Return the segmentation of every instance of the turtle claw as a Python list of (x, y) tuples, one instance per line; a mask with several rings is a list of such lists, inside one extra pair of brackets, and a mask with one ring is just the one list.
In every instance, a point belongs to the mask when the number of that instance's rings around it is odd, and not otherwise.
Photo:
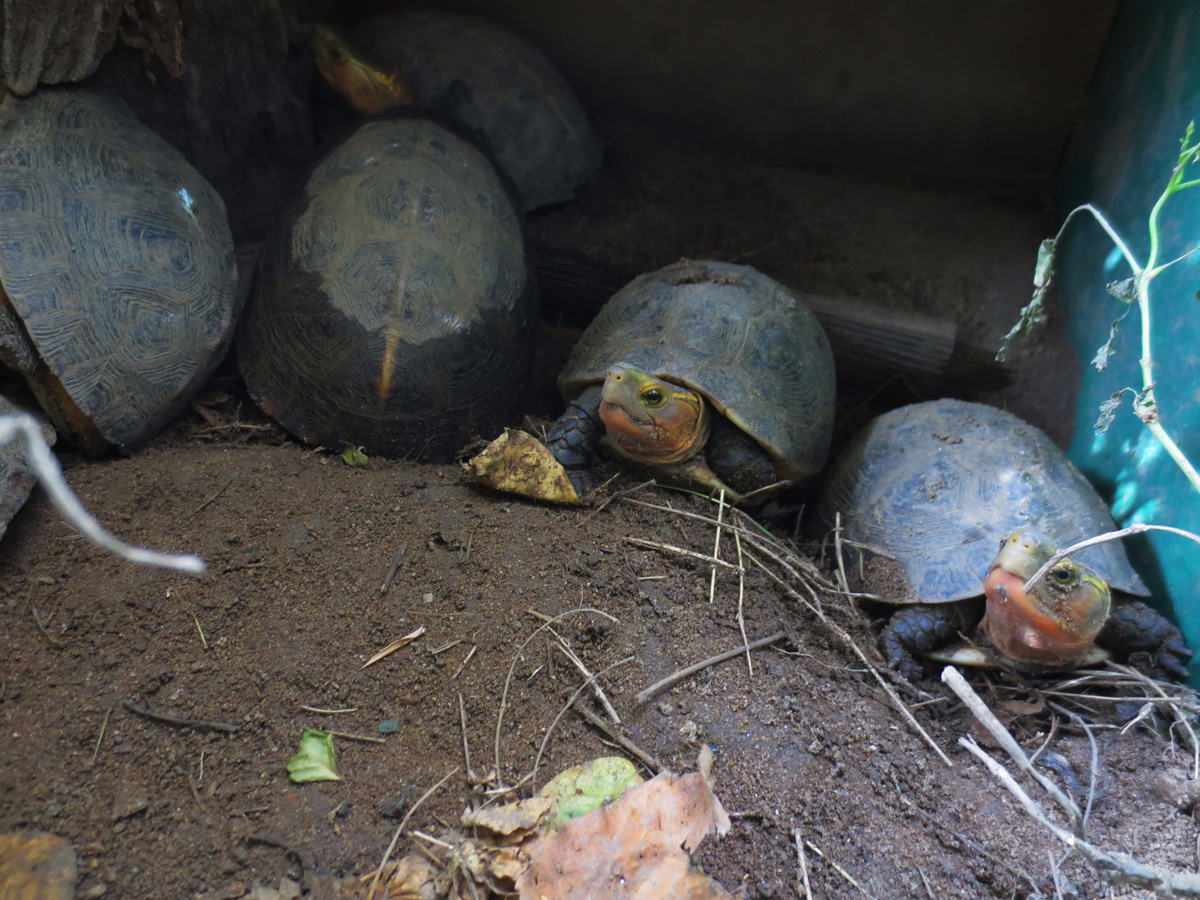
[(1185, 681), (1189, 675), (1187, 663), (1193, 656), (1193, 652), (1187, 648), (1183, 641), (1182, 634), (1177, 633), (1164, 641), (1152, 655), (1154, 666), (1176, 680)]
[(889, 666), (911, 682), (923, 678), (924, 670), (916, 654), (932, 650), (945, 644), (961, 631), (965, 632), (974, 627), (982, 613), (981, 604), (963, 603), (947, 604), (919, 604), (902, 607), (892, 616), (881, 635), (881, 645)]

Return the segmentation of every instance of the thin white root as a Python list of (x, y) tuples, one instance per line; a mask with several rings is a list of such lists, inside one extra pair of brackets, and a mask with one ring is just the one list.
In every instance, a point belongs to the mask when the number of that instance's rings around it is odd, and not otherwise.
[(59, 464), (32, 416), (24, 414), (0, 416), (0, 444), (6, 444), (15, 439), (23, 439), (29, 452), (30, 461), (43, 487), (68, 523), (94, 544), (128, 561), (139, 564), (172, 569), (198, 575), (205, 574), (206, 565), (200, 557), (189, 554), (178, 555), (163, 553), (127, 544), (106, 531), (85, 508), (67, 484)]
[[(1031, 798), (1009, 772), (971, 739), (964, 736), (957, 742), (978, 758), (1021, 804), (1032, 818), (1049, 830), (1069, 848), (1077, 853), (1114, 884), (1127, 885), (1152, 891), (1163, 898), (1200, 898), (1200, 874), (1177, 872), (1147, 865), (1127, 854), (1102, 850), (1078, 835), (1050, 821), (1041, 805)], [(943, 671), (943, 681), (952, 687), (986, 728), (995, 735), (991, 722), (1004, 730), (973, 690), (951, 666)], [(1018, 746), (1021, 759), (1028, 762)], [(1074, 817), (1069, 807), (1063, 807)], [(1078, 808), (1068, 800), (1070, 807)]]

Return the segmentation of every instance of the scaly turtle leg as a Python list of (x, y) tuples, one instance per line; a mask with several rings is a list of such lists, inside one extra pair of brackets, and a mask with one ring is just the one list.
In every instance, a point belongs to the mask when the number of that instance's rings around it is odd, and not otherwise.
[(1125, 659), (1137, 652), (1149, 655), (1153, 670), (1182, 681), (1188, 677), (1187, 662), (1194, 654), (1186, 645), (1179, 629), (1146, 604), (1125, 595), (1118, 594), (1108, 619), (1096, 640), (1100, 644)]
[(881, 636), (881, 644), (888, 665), (911, 682), (923, 677), (923, 669), (917, 655), (937, 648), (947, 643), (960, 633), (968, 633), (976, 627), (984, 614), (984, 605), (981, 598), (950, 603), (928, 604), (917, 604), (900, 608), (891, 618)]
[(545, 445), (557, 461), (563, 466), (572, 485), (581, 497), (595, 486), (595, 479), (589, 470), (603, 426), (598, 413), (603, 385), (595, 385), (586, 389), (568, 405), (566, 410), (555, 422), (548, 431)]

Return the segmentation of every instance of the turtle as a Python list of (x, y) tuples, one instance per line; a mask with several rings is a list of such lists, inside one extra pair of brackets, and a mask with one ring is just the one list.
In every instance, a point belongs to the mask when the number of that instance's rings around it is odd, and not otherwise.
[[(894, 562), (907, 588), (889, 599), (902, 604), (882, 631), (881, 642), (888, 665), (911, 680), (923, 674), (917, 654), (933, 650), (976, 627), (986, 611), (985, 631), (1013, 668), (1035, 672), (1058, 671), (1076, 664), (1093, 641), (1121, 655), (1149, 653), (1148, 669), (1183, 679), (1190, 652), (1177, 628), (1139, 599), (1150, 595), (1119, 542), (1111, 541), (1081, 549), (1052, 569), (1042, 595), (1059, 581), (1059, 599), (1070, 593), (1073, 610), (1047, 611), (1045, 596), (1024, 596), (1023, 584), (1059, 548), (1116, 529), (1111, 514), (1093, 487), (1043, 431), (1008, 412), (970, 401), (943, 399), (904, 406), (873, 419), (846, 447), (831, 466), (815, 507), (812, 530), (821, 535), (839, 518), (843, 542)], [(1096, 630), (1097, 582), (1105, 583), (1111, 592), (1111, 613), (1105, 609)]]
[(319, 71), (344, 98), (361, 113), (372, 116), (391, 106), (407, 106), (415, 102), (447, 119), (486, 145), (515, 185), (524, 213), (566, 202), (593, 176), (602, 162), (603, 146), (569, 84), (535, 46), (501, 27), (483, 19), (441, 10), (406, 10), (365, 20), (348, 35), (326, 26), (316, 27), (312, 42)]
[(835, 379), (831, 348), (820, 323), (800, 298), (783, 285), (752, 267), (723, 262), (684, 260), (636, 278), (610, 298), (574, 346), (557, 382), (568, 408), (547, 432), (546, 445), (582, 493), (592, 483), (587, 469), (600, 442), (621, 458), (649, 469), (656, 477), (681, 478), (741, 501), (769, 486), (807, 481), (823, 467), (827, 457), (833, 426)]
[(83, 87), (41, 89), (27, 98), (6, 96), (0, 107), (0, 362), (23, 374), (54, 425), (85, 453), (133, 452), (167, 425), (200, 389), (226, 353), (240, 309), (234, 247), (224, 203), (212, 186), (168, 143), (141, 124), (124, 102)]
[(237, 362), (252, 399), (290, 433), (310, 445), (363, 447), (367, 454), (446, 461), (475, 435), (497, 429), (513, 414), (529, 375), (536, 318), (536, 296), (527, 261), (523, 223), (505, 184), (484, 153), (440, 123), (422, 117), (398, 116), (363, 122), (315, 165), (302, 188), (269, 231), (236, 343)]

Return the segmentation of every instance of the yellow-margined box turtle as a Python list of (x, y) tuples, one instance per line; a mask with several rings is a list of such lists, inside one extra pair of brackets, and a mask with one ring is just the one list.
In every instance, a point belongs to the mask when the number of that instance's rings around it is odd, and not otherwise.
[(1144, 583), (1131, 566), (1121, 542), (1109, 541), (1082, 549), (1055, 566), (1028, 596), (1022, 586), (1059, 549), (1116, 529), (1110, 512), (1093, 487), (1043, 432), (1010, 413), (982, 404), (946, 399), (901, 407), (872, 420), (832, 464), (816, 509), (817, 529), (829, 529), (840, 512), (842, 540), (894, 561), (902, 571), (907, 596), (887, 598), (907, 604), (891, 616), (881, 638), (888, 664), (914, 679), (923, 672), (915, 655), (934, 649), (975, 628), (986, 609), (985, 632), (1007, 661), (1032, 671), (1068, 668), (1084, 657), (1094, 642), (1124, 656), (1139, 652), (1150, 654), (1149, 667), (1174, 677), (1186, 677), (1185, 663), (1191, 655), (1175, 626), (1135, 598), (1149, 595)]

